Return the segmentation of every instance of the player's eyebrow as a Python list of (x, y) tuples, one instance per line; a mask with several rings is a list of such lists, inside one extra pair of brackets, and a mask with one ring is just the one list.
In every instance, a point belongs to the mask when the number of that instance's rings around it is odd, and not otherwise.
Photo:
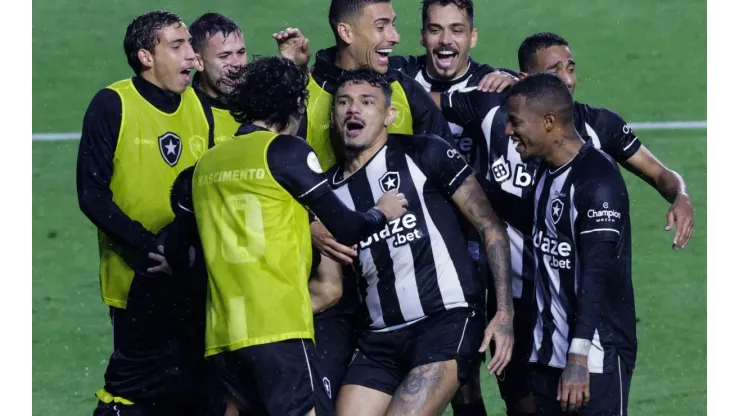
[(189, 39), (182, 38), (178, 38), (178, 39), (173, 40), (169, 42), (169, 45), (175, 46), (175, 44), (180, 44), (185, 42)]
[(379, 18), (374, 21), (375, 24), (381, 23), (386, 24), (393, 22), (395, 23), (396, 19), (396, 18), (395, 14), (392, 20), (391, 19), (387, 17), (383, 17)]
[(568, 60), (568, 65), (570, 65), (575, 66), (576, 64), (576, 63), (572, 58)]

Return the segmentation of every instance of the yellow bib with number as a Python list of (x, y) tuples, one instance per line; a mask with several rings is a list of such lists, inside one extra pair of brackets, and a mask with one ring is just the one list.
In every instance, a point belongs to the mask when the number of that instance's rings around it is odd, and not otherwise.
[[(113, 161), (113, 173), (110, 185), (114, 202), (131, 219), (140, 223), (148, 230), (155, 233), (175, 218), (170, 207), (169, 198), (170, 188), (180, 172), (193, 165), (208, 147), (209, 125), (201, 103), (191, 86), (182, 94), (179, 108), (172, 114), (161, 112), (138, 93), (131, 79), (125, 79), (107, 87), (117, 92), (122, 102), (122, 120)], [(100, 279), (102, 298), (107, 305), (125, 309), (128, 293), (135, 274), (125, 259), (126, 255), (120, 247), (103, 232), (99, 232), (100, 268)]]
[(267, 164), (266, 155), (269, 144), (277, 137), (273, 132), (257, 131), (223, 142), (206, 152), (196, 166), (193, 181), (193, 200), (198, 228), (204, 250), (209, 278), (206, 314), (206, 356), (251, 346), (291, 339), (313, 339), (313, 316), (308, 284), (311, 261), (311, 242), (307, 210), (294, 199), (273, 177)]

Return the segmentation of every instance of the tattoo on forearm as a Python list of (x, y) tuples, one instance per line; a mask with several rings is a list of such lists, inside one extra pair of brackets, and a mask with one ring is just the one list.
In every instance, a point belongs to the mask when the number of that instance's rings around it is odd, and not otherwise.
[(493, 210), (487, 197), (473, 175), (465, 180), (459, 190), (463, 205), (462, 209), (466, 214), (467, 218), (474, 226), (483, 240), (488, 260), (493, 276), (498, 309), (509, 311), (513, 308), (512, 301), (511, 274), (510, 244), (505, 224), (498, 217)]
[(441, 388), (445, 373), (444, 363), (439, 362), (419, 366), (412, 369), (394, 395), (389, 408), (394, 410), (393, 414), (406, 415), (419, 415), (423, 411), (426, 404), (436, 393)]

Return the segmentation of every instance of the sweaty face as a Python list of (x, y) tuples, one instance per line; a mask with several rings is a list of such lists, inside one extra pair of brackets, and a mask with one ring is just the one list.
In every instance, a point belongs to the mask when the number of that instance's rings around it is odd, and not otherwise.
[(239, 66), (243, 66), (247, 64), (247, 57), (245, 43), (242, 33), (234, 32), (226, 37), (221, 33), (217, 33), (208, 40), (207, 44), (203, 49), (201, 56), (204, 66), (203, 77), (204, 81), (207, 85), (208, 92), (216, 92), (223, 95), (228, 93), (230, 89), (220, 81), (225, 78), (229, 71)]
[(576, 63), (568, 46), (561, 45), (557, 45), (537, 51), (535, 62), (535, 68), (532, 68), (532, 73), (549, 72), (558, 75), (568, 87), (572, 95), (573, 94), (577, 83), (575, 67)]
[(477, 30), (470, 25), (466, 11), (452, 4), (445, 6), (433, 6), (428, 10), (426, 22), (421, 34), (421, 44), (426, 50), (428, 68), (432, 76), (439, 79), (453, 79), (463, 75), (467, 69), (470, 49), (477, 43)]
[(516, 150), (521, 156), (522, 160), (527, 160), (533, 158), (544, 156), (547, 145), (547, 132), (544, 126), (544, 115), (532, 110), (531, 106), (527, 106), (526, 99), (523, 95), (511, 96), (508, 100), (508, 120), (505, 132), (516, 145)]
[(386, 105), (386, 99), (381, 89), (365, 83), (353, 84), (348, 82), (337, 91), (333, 111), (334, 128), (339, 133), (346, 149), (355, 152), (359, 152), (371, 146), (382, 137), (382, 132), (392, 123), (395, 116), (395, 109)]
[(393, 50), (394, 46), (400, 42), (400, 37), (395, 27), (396, 16), (390, 3), (377, 3), (366, 6), (359, 17), (353, 20), (351, 27), (351, 43), (349, 43), (349, 53), (363, 66), (369, 66), (379, 73), (386, 73), (388, 69), (388, 59)]
[(185, 25), (181, 23), (177, 23), (158, 30), (157, 36), (158, 42), (154, 47), (152, 68), (155, 81), (162, 88), (168, 91), (179, 94), (185, 91), (191, 80), (190, 74), (195, 67), (195, 54), (191, 45), (191, 37)]

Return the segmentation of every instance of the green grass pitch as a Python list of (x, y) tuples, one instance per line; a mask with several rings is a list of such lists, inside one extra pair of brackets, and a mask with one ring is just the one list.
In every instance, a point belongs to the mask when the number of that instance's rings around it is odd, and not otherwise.
[[(659, 2), (598, 0), (575, 0), (566, 2), (477, 0), (476, 24), (481, 32), (474, 58), (495, 65), (516, 68), (516, 50), (521, 39), (535, 31), (557, 31), (571, 42), (580, 75), (577, 100), (613, 109), (630, 121), (706, 120), (706, 2), (691, 0), (663, 0)], [(696, 210), (694, 238), (683, 252), (669, 250), (673, 233), (663, 231), (667, 204), (648, 186), (625, 171), (630, 192), (633, 235), (633, 274), (637, 303), (639, 342), (638, 362), (630, 398), (630, 413), (637, 415), (698, 415), (706, 412), (706, 130), (683, 130), (679, 131), (638, 131), (643, 142), (670, 167), (682, 173), (688, 182)], [(102, 385), (106, 361), (111, 350), (111, 332), (106, 308), (99, 298), (95, 229), (78, 210), (75, 188), (75, 161), (78, 142), (33, 142), (33, 415), (90, 415), (95, 405), (94, 391)], [(68, 0), (33, 2), (33, 129), (34, 133), (80, 131), (83, 112), (95, 91), (130, 74), (121, 49), (126, 24), (138, 13), (156, 8), (173, 10), (189, 22), (208, 9), (232, 16), (244, 27), (249, 54), (274, 54), (271, 33), (290, 26), (301, 28), (315, 49), (329, 45), (332, 38), (327, 21), (328, 0), (294, 0), (285, 3), (262, 1), (124, 1), (90, 2)], [(419, 1), (395, 0), (401, 42), (394, 53), (418, 53)], [(484, 394), (490, 415), (504, 414), (494, 379), (484, 374)]]

